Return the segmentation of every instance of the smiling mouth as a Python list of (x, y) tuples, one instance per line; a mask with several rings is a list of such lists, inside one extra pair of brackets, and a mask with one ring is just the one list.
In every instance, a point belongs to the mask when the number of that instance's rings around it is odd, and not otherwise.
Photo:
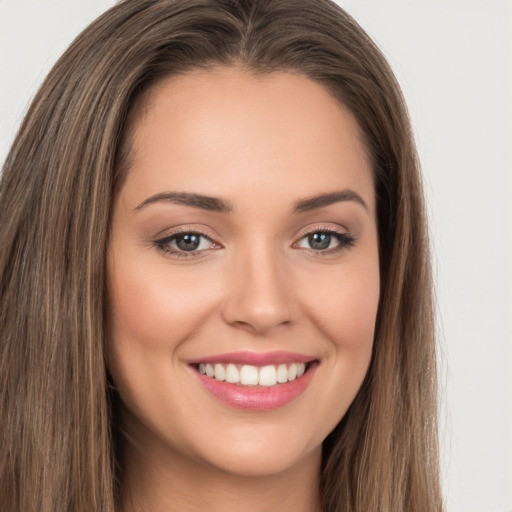
[(260, 354), (248, 351), (242, 351), (215, 355), (189, 361), (189, 366), (196, 375), (200, 384), (215, 397), (229, 406), (239, 409), (262, 412), (278, 409), (293, 401), (301, 395), (309, 385), (320, 362), (317, 358), (304, 354), (281, 351)]
[(309, 368), (312, 363), (297, 362), (283, 364), (259, 366), (245, 364), (243, 365), (231, 363), (226, 364), (222, 363), (204, 363), (194, 364), (193, 366), (199, 373), (217, 381), (223, 381), (243, 387), (252, 387), (256, 386), (265, 387), (272, 387), (291, 382), (302, 376)]

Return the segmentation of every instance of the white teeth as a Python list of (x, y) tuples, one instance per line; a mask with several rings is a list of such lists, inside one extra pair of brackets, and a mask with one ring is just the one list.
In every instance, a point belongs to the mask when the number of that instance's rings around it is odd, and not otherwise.
[(277, 370), (277, 374), (276, 379), (278, 383), (284, 383), (288, 381), (288, 370), (285, 364), (280, 364)]
[(226, 381), (230, 383), (236, 383), (240, 382), (240, 373), (236, 366), (233, 364), (228, 364), (227, 368), (226, 369)]
[(276, 368), (272, 365), (261, 367), (259, 375), (259, 385), (264, 386), (272, 386), (276, 384), (277, 381)]
[(275, 365), (269, 365), (262, 367), (247, 365), (240, 366), (232, 363), (226, 365), (219, 363), (214, 364), (204, 363), (199, 363), (197, 369), (201, 374), (214, 378), (219, 381), (224, 381), (234, 384), (239, 384), (243, 386), (258, 386), (268, 387), (292, 381), (300, 377), (305, 373), (306, 367), (306, 363), (295, 363)]
[(215, 379), (220, 381), (224, 381), (226, 377), (226, 370), (223, 365), (219, 364), (215, 364), (215, 369), (214, 367), (215, 373)]
[(258, 370), (255, 366), (247, 365), (243, 365), (240, 371), (240, 381), (242, 385), (258, 385)]

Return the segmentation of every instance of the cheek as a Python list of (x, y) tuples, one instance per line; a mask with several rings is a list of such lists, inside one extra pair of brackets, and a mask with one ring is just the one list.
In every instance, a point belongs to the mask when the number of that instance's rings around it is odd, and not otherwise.
[[(146, 259), (132, 255), (126, 250), (122, 257), (109, 262), (109, 331), (108, 366), (124, 404), (134, 417), (143, 418), (146, 425), (153, 425), (154, 411), (160, 410), (165, 399), (171, 400), (176, 378), (183, 377), (180, 362), (181, 347), (200, 329), (212, 308), (215, 299), (210, 286), (200, 286), (205, 276), (196, 271), (196, 278), (185, 272), (170, 272), (168, 262), (159, 262), (149, 255)], [(166, 399), (162, 398), (162, 389), (166, 390)]]
[(359, 391), (368, 370), (372, 354), (376, 318), (379, 300), (379, 278), (378, 259), (375, 265), (367, 265), (360, 271), (350, 265), (343, 269), (332, 279), (326, 280), (323, 292), (312, 295), (310, 311), (312, 322), (327, 342), (324, 346), (324, 364), (321, 370), (327, 377), (322, 382), (321, 390), (317, 394), (316, 402), (318, 411), (324, 411), (321, 417), (324, 439), (335, 427), (344, 416)]
[(309, 299), (311, 314), (317, 328), (323, 332), (335, 347), (338, 352), (345, 354), (353, 353), (357, 355), (361, 350), (362, 355), (371, 353), (373, 342), (380, 290), (380, 281), (377, 255), (373, 258), (368, 258), (362, 261), (355, 258), (346, 265), (340, 267), (339, 271), (326, 276), (321, 287)]
[(168, 351), (176, 348), (180, 341), (188, 338), (201, 324), (205, 316), (207, 316), (215, 299), (213, 295), (213, 286), (205, 285), (204, 275), (176, 272), (171, 274), (158, 264), (149, 265), (143, 262), (139, 265), (130, 263), (128, 258), (128, 263), (120, 262), (112, 266), (110, 273), (110, 287), (109, 294), (112, 341), (117, 344), (132, 344), (142, 350)]

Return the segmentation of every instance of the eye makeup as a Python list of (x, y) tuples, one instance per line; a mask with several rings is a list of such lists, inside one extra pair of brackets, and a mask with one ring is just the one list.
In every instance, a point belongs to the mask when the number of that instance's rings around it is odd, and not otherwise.
[[(194, 257), (204, 255), (206, 251), (223, 249), (222, 245), (214, 240), (210, 234), (186, 227), (182, 227), (177, 230), (152, 242), (153, 246), (165, 254), (181, 258)], [(357, 239), (344, 230), (319, 225), (302, 233), (299, 239), (291, 245), (292, 248), (302, 250), (317, 255), (324, 256), (333, 255), (349, 249), (355, 245)]]
[(192, 257), (196, 257), (209, 250), (217, 250), (223, 248), (220, 244), (214, 241), (209, 233), (202, 232), (196, 229), (191, 229), (187, 227), (182, 227), (163, 237), (153, 241), (153, 246), (165, 254), (181, 258)]
[(357, 239), (346, 230), (335, 227), (332, 224), (326, 225), (319, 224), (302, 232), (299, 239), (291, 246), (297, 249), (302, 249), (316, 256), (326, 256), (333, 255), (352, 248), (356, 243)]

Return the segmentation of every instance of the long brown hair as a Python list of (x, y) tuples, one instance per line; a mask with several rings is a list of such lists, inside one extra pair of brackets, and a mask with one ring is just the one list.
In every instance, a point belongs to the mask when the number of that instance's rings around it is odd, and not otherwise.
[(347, 414), (324, 442), (321, 485), (323, 511), (353, 512), (430, 512), (443, 510), (439, 483), (436, 408), (436, 369), (430, 265), (424, 207), (417, 159), (407, 112), (396, 80), (381, 53), (355, 21), (330, 0), (124, 0), (96, 20), (75, 41), (56, 64), (33, 101), (5, 163), (0, 186), (0, 436), (0, 509), (4, 512), (114, 511), (118, 494), (119, 460), (105, 358), (106, 334), (106, 256), (112, 200), (125, 172), (129, 153), (124, 135), (128, 114), (140, 94), (159, 79), (193, 69), (238, 64), (258, 74), (285, 69), (301, 73), (322, 84), (352, 111), (361, 126), (373, 165), (377, 198), (381, 273), (381, 293), (373, 355), (366, 380)]

